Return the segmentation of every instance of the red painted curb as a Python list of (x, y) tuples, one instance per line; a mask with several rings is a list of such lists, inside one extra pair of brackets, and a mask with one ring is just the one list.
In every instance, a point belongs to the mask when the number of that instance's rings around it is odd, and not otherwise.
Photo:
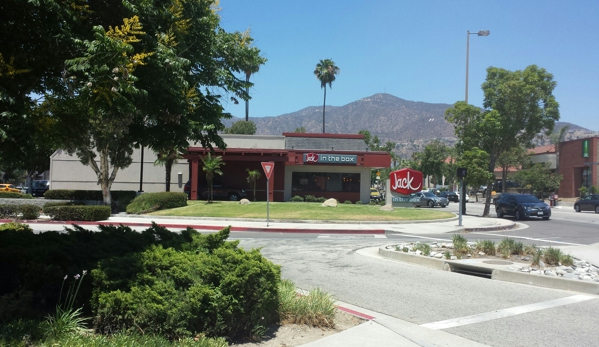
[[(364, 235), (385, 234), (385, 230), (381, 229), (360, 230), (344, 229), (304, 229), (276, 228), (266, 227), (262, 228), (256, 227), (233, 227), (231, 227), (231, 232), (268, 232), (287, 233), (332, 234), (355, 234)], [(30, 221), (24, 220), (20, 222), (32, 224), (47, 224), (90, 225), (94, 226), (101, 225), (121, 225), (133, 227), (135, 226), (146, 227), (150, 227), (152, 223), (128, 222), (119, 222), (100, 221), (96, 222), (84, 221), (44, 221), (34, 220)], [(160, 226), (167, 228), (181, 228), (183, 229), (189, 227), (198, 230), (221, 230), (229, 225), (217, 226), (198, 225), (188, 224), (179, 224), (159, 223)], [(1, 223), (14, 221), (12, 220), (0, 220)]]
[(341, 306), (337, 306), (337, 310), (338, 308), (339, 310), (356, 316), (365, 319), (370, 320), (375, 319), (375, 317), (350, 309)]

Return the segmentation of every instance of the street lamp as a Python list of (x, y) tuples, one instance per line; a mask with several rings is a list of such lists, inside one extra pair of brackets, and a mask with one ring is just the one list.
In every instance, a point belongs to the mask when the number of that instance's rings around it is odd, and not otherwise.
[(487, 36), (491, 33), (490, 32), (489, 30), (481, 30), (472, 34), (470, 31), (467, 31), (467, 46), (466, 67), (466, 80), (465, 97), (465, 101), (467, 105), (468, 103), (468, 82), (469, 62), (469, 39), (470, 35), (476, 34), (478, 36)]

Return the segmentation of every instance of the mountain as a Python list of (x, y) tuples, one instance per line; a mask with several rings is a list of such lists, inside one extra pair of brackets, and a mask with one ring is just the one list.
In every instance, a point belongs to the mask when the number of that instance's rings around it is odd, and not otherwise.
[[(432, 139), (439, 139), (452, 147), (456, 140), (453, 125), (444, 119), (445, 110), (453, 105), (448, 104), (417, 102), (405, 100), (389, 94), (376, 94), (342, 106), (326, 106), (326, 133), (356, 134), (361, 130), (368, 130), (372, 136), (378, 136), (382, 142), (390, 141), (396, 143), (396, 153), (403, 157), (409, 157), (414, 151), (421, 151)], [(285, 132), (291, 132), (303, 126), (308, 133), (322, 133), (322, 106), (311, 106), (298, 111), (274, 117), (249, 118), (257, 125), (257, 135), (279, 135)], [(556, 130), (568, 124), (569, 128), (566, 140), (596, 135), (597, 133), (570, 123), (556, 122)], [(224, 123), (229, 126), (234, 122), (243, 119), (234, 117)], [(539, 145), (549, 140), (540, 138)]]

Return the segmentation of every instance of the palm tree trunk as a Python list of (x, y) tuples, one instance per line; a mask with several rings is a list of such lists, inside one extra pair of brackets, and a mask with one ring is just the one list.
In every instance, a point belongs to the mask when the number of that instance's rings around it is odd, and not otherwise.
[(323, 121), (322, 132), (325, 133), (325, 114), (326, 96), (326, 84), (324, 87), (324, 93), (323, 110)]
[(165, 163), (165, 175), (166, 173), (165, 179), (166, 185), (165, 190), (166, 192), (170, 192), (171, 179), (172, 175), (172, 168), (174, 160), (168, 159), (167, 160)]

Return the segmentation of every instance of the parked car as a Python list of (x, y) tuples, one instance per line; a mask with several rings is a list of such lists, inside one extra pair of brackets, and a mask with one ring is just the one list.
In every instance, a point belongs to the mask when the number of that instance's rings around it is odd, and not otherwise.
[(540, 217), (547, 220), (551, 217), (551, 210), (549, 206), (541, 201), (533, 195), (525, 194), (503, 194), (496, 204), (496, 213), (498, 218), (501, 218), (507, 215), (514, 216), (516, 220), (532, 217)]
[(21, 189), (17, 189), (17, 187), (11, 184), (0, 184), (0, 191), (11, 192), (21, 193)]
[(447, 198), (448, 201), (458, 202), (459, 200), (458, 194), (456, 192), (450, 191), (445, 191), (440, 193), (439, 192), (439, 197), (442, 197)]
[(47, 180), (34, 180), (32, 183), (32, 195), (35, 196), (43, 196), (46, 191), (49, 190), (49, 181)]
[(594, 211), (595, 213), (599, 213), (599, 194), (591, 194), (577, 200), (574, 205), (574, 208), (576, 212), (587, 211)]
[(383, 198), (378, 190), (379, 189), (374, 188), (370, 188), (370, 199), (377, 202), (381, 200)]
[[(499, 181), (496, 181), (493, 185), (493, 190), (499, 193), (503, 191), (503, 183), (500, 179)], [(506, 189), (513, 188), (518, 188), (519, 186), (520, 185), (516, 182), (510, 180), (506, 180)]]
[[(223, 184), (219, 183), (213, 183), (213, 200), (221, 200), (238, 201), (244, 198), (247, 198), (247, 192), (243, 189), (236, 188), (227, 186)], [(204, 185), (200, 189), (198, 193), (198, 200), (208, 200), (209, 193), (208, 186)], [(189, 200), (191, 197), (191, 182), (188, 180), (184, 187), (184, 191), (188, 196)]]
[(419, 201), (413, 203), (415, 207), (427, 206), (432, 208), (436, 206), (445, 207), (450, 203), (447, 198), (437, 196), (430, 192), (417, 192), (410, 195), (412, 197), (418, 197)]
[[(455, 202), (459, 202), (460, 200), (460, 194), (459, 192), (455, 192), (455, 193), (457, 196), (457, 201)], [(469, 202), (469, 197), (467, 193), (465, 197), (466, 202)]]

